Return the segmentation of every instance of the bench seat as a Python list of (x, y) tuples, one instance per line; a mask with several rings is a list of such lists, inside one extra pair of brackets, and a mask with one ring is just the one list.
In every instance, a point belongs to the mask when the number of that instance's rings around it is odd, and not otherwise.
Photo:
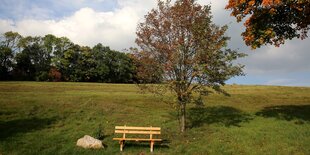
[[(123, 148), (126, 140), (127, 141), (146, 142), (150, 142), (150, 151), (153, 152), (154, 141), (155, 142), (159, 142), (163, 139), (153, 138), (153, 135), (160, 135), (161, 133), (161, 128), (159, 127), (140, 127), (128, 126), (124, 125), (126, 126), (115, 126), (115, 134), (122, 134), (122, 137), (118, 138), (113, 138), (113, 140), (115, 140), (119, 141), (120, 147), (120, 151), (123, 151)], [(126, 137), (126, 134), (137, 135), (149, 135), (149, 137), (145, 138), (140, 138)]]
[(148, 139), (134, 138), (124, 138), (126, 139), (122, 138), (113, 138), (113, 140), (120, 140), (133, 141), (162, 141), (162, 139)]

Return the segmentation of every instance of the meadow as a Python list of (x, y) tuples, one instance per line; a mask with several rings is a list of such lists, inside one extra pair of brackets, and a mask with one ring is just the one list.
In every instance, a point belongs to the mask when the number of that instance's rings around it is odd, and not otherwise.
[[(111, 139), (119, 135), (114, 135), (114, 126), (119, 125), (146, 126), (158, 126), (163, 129), (160, 138), (165, 139), (163, 143), (155, 145), (153, 154), (243, 154), (261, 155), (276, 154), (286, 155), (296, 154), (305, 155), (310, 154), (310, 87), (255, 86), (226, 85), (224, 88), (231, 96), (214, 93), (204, 98), (205, 107), (197, 107), (193, 104), (189, 105), (187, 110), (188, 122), (188, 131), (184, 134), (180, 133), (175, 109), (170, 105), (162, 101), (161, 97), (148, 93), (142, 93), (135, 85), (127, 84), (121, 84), (42, 82), (0, 82), (0, 155), (20, 154), (24, 155), (31, 154), (120, 154), (118, 142)], [(76, 140), (87, 134), (102, 139), (106, 149), (96, 150), (86, 150), (76, 146)], [(149, 143), (128, 143), (121, 154), (149, 154)]]

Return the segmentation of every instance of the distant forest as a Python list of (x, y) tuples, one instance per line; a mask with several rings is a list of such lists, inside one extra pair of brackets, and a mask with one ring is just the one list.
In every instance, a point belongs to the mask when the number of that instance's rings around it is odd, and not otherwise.
[(96, 82), (119, 83), (133, 83), (137, 81), (136, 76), (136, 68), (131, 54), (111, 50), (108, 46), (104, 46), (100, 43), (91, 48), (87, 46), (82, 46), (75, 44), (65, 37), (59, 37), (49, 34), (43, 37), (39, 36), (22, 36), (16, 32), (9, 31), (1, 35), (0, 46), (0, 60), (1, 64), (0, 73), (0, 80), (31, 81), (61, 81), (84, 82)]

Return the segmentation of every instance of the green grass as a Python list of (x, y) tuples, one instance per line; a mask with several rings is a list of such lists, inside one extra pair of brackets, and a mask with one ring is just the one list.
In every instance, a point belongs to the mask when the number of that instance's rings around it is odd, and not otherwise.
[[(205, 98), (205, 107), (197, 108), (193, 105), (188, 106), (188, 118), (189, 130), (183, 135), (179, 133), (175, 110), (168, 104), (162, 102), (160, 98), (148, 93), (144, 94), (139, 92), (135, 85), (114, 84), (78, 83), (49, 83), (27, 82), (0, 82), (0, 154), (41, 154), (120, 154), (118, 141), (112, 141), (113, 137), (121, 135), (114, 135), (114, 126), (119, 125), (146, 126), (158, 126), (162, 128), (161, 138), (165, 139), (165, 143), (155, 145), (154, 154), (255, 154), (279, 154), (283, 155), (290, 154), (310, 154), (310, 87), (300, 87), (258, 86), (247, 86), (229, 85), (224, 88), (232, 95), (229, 97), (218, 94), (213, 94)], [(86, 134), (96, 137), (101, 123), (104, 135), (103, 143), (108, 147), (102, 150), (86, 150), (75, 146), (77, 140)], [(149, 154), (149, 145), (145, 143), (129, 143), (122, 154), (137, 154), (141, 153)]]

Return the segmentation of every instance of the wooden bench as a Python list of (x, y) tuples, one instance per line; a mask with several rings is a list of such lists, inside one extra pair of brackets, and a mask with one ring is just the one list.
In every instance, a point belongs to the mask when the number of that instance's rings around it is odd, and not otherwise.
[[(126, 140), (127, 141), (146, 142), (150, 142), (150, 151), (153, 152), (153, 146), (155, 141), (160, 142), (158, 141), (162, 141), (162, 139), (156, 139), (152, 136), (161, 134), (161, 128), (159, 127), (142, 127), (124, 126), (115, 126), (115, 133), (118, 134), (122, 134), (122, 137), (120, 138), (113, 138), (113, 140), (118, 140), (120, 145), (120, 151), (123, 151), (123, 148)], [(132, 138), (132, 136), (126, 137), (126, 134), (146, 135), (149, 135), (149, 137), (137, 138)]]

